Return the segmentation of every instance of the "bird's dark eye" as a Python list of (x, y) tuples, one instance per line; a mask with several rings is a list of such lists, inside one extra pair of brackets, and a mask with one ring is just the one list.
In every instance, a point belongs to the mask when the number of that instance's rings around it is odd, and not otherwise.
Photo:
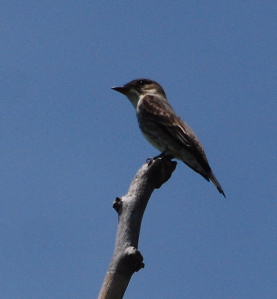
[(138, 84), (142, 86), (144, 85), (151, 84), (151, 81), (147, 79), (140, 79), (142, 80), (138, 80)]

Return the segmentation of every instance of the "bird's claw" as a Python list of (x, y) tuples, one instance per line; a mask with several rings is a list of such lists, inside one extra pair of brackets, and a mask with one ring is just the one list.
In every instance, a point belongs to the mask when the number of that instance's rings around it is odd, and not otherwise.
[(151, 157), (149, 158), (147, 158), (146, 162), (148, 165), (149, 166), (153, 163), (155, 159)]
[(174, 157), (169, 155), (165, 155), (165, 153), (162, 153), (158, 155), (157, 156), (148, 158), (146, 161), (146, 162), (148, 165), (149, 166), (156, 160), (160, 158), (162, 159), (164, 158), (170, 160), (174, 158)]

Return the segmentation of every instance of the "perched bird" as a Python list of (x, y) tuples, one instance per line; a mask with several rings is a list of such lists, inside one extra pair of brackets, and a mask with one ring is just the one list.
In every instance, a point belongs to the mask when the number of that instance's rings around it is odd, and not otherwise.
[(112, 89), (125, 95), (130, 101), (135, 108), (139, 126), (144, 136), (148, 142), (161, 152), (161, 156), (171, 156), (183, 162), (192, 169), (204, 177), (208, 181), (212, 181), (221, 194), (226, 197), (222, 188), (212, 171), (210, 167), (202, 145), (194, 133), (190, 128), (175, 112), (167, 100), (166, 95), (161, 85), (154, 81), (147, 79), (136, 79), (120, 87), (113, 87)]

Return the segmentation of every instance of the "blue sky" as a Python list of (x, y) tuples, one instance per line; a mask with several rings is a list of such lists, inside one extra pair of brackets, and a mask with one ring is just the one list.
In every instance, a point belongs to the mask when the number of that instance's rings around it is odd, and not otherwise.
[(0, 209), (0, 298), (96, 298), (112, 256), (118, 217), (111, 207), (114, 198), (125, 194), (134, 175), (148, 157), (158, 154), (143, 138), (138, 128), (133, 108), (126, 98), (109, 89), (139, 77), (152, 78), (163, 86), (173, 107), (194, 130), (204, 146), (212, 168), (225, 191), (227, 199), (223, 198), (213, 186), (180, 162), (170, 181), (154, 193), (144, 216), (139, 245), (146, 267), (134, 275), (124, 298), (276, 298), (277, 290), (276, 184), (277, 116), (276, 88), (277, 72), (276, 1), (13, 1), (1, 3), (0, 18), (0, 79), (0, 154), (1, 158), (0, 189), (1, 194)]

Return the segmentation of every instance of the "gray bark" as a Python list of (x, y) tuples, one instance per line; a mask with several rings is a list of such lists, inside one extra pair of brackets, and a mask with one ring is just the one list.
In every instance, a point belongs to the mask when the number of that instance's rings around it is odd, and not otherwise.
[(133, 274), (144, 267), (143, 258), (141, 254), (138, 250), (138, 246), (141, 223), (145, 209), (152, 193), (156, 189), (161, 187), (171, 176), (176, 167), (177, 163), (171, 160), (170, 157), (163, 157), (147, 163), (143, 165), (136, 175), (130, 186), (126, 195), (121, 198), (116, 198), (113, 206), (118, 214), (118, 225), (114, 253), (103, 283), (98, 299), (119, 299), (123, 298), (124, 293)]

